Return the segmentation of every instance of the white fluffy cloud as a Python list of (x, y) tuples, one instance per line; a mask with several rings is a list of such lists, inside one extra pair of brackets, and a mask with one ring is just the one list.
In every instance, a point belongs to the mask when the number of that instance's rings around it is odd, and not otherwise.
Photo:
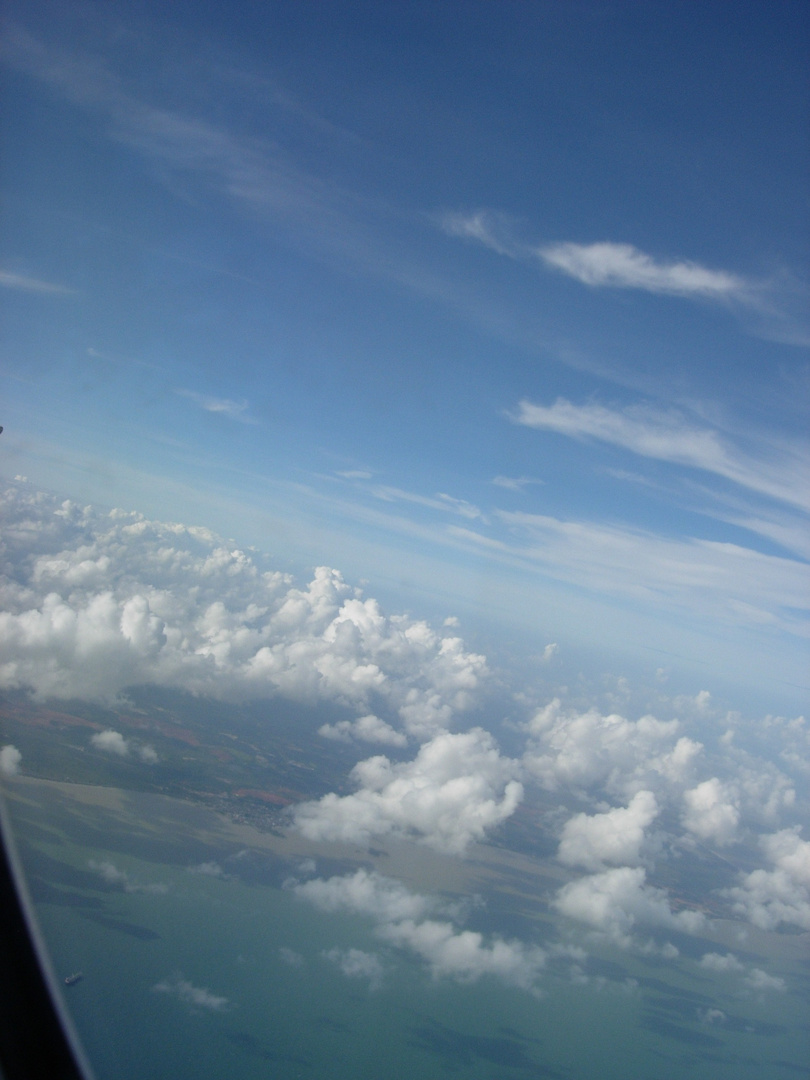
[(768, 991), (785, 992), (787, 987), (784, 979), (778, 976), (773, 976), (758, 968), (752, 968), (743, 981), (749, 989), (756, 991)]
[(746, 969), (745, 965), (733, 954), (706, 953), (699, 962), (701, 968), (715, 972), (737, 975), (745, 973), (742, 982), (749, 989), (756, 991), (777, 991), (782, 992), (786, 990), (785, 980), (780, 977), (770, 975), (761, 969), (757, 968)]
[(736, 973), (745, 970), (744, 966), (737, 957), (730, 953), (725, 954), (711, 953), (705, 953), (700, 961), (700, 966), (708, 970), (719, 972), (727, 972)]
[(354, 948), (350, 948), (345, 950), (334, 948), (325, 952), (324, 956), (339, 967), (343, 974), (349, 978), (367, 980), (370, 990), (378, 990), (382, 985), (384, 970), (380, 958), (375, 954)]
[(399, 883), (378, 874), (361, 869), (352, 875), (314, 880), (293, 886), (297, 895), (326, 911), (346, 910), (369, 916), (374, 920), (377, 935), (391, 945), (414, 953), (427, 964), (435, 978), (449, 977), (461, 982), (473, 982), (486, 975), (495, 976), (505, 983), (533, 991), (546, 961), (546, 953), (538, 947), (494, 937), (488, 939), (481, 933), (461, 929), (453, 922), (451, 910), (434, 898), (411, 892)]
[(383, 923), (423, 919), (436, 908), (436, 901), (431, 897), (412, 892), (399, 882), (372, 871), (361, 869), (352, 874), (324, 879), (317, 878), (301, 883), (294, 883), (292, 887), (295, 893), (326, 912), (349, 910), (373, 918), (376, 922)]
[(713, 777), (686, 791), (683, 796), (685, 808), (682, 820), (686, 829), (701, 840), (709, 841), (722, 846), (735, 840), (740, 819), (739, 800), (731, 785), (721, 783), (717, 777)]
[(294, 968), (302, 968), (306, 964), (302, 955), (286, 946), (279, 947), (279, 956), (285, 963)]
[(168, 886), (164, 883), (156, 882), (144, 884), (133, 883), (127, 873), (108, 861), (98, 862), (94, 860), (89, 860), (88, 865), (105, 883), (128, 893), (145, 893), (162, 895), (168, 892)]
[(113, 730), (106, 730), (95, 734), (90, 738), (91, 745), (97, 749), (123, 757), (128, 756), (130, 749), (129, 744), (121, 733)]
[(407, 738), (403, 733), (396, 730), (392, 726), (373, 714), (369, 714), (354, 721), (343, 720), (333, 724), (325, 724), (320, 728), (318, 733), (324, 737), (337, 741), (351, 742), (355, 740), (401, 747), (407, 745)]
[(645, 839), (645, 831), (658, 815), (658, 806), (654, 794), (644, 789), (635, 795), (626, 808), (618, 808), (591, 816), (583, 813), (574, 816), (564, 825), (557, 857), (568, 866), (580, 866), (587, 870), (601, 870), (606, 864), (619, 865), (635, 865), (641, 861), (641, 849)]
[(13, 776), (18, 774), (22, 759), (22, 754), (15, 746), (8, 744), (0, 748), (0, 773), (6, 776)]
[(622, 945), (629, 944), (636, 929), (643, 926), (660, 927), (696, 934), (706, 922), (701, 913), (694, 911), (672, 912), (665, 892), (646, 883), (646, 871), (641, 867), (623, 867), (612, 869), (571, 882), (560, 890), (555, 899), (555, 906), (563, 915), (586, 924)]
[(525, 768), (549, 790), (570, 789), (581, 791), (598, 787), (621, 797), (631, 797), (642, 790), (653, 788), (668, 782), (680, 783), (688, 777), (703, 748), (701, 744), (681, 734), (681, 726), (677, 720), (661, 721), (652, 716), (644, 716), (635, 722), (617, 714), (603, 715), (594, 708), (582, 713), (564, 709), (559, 699), (555, 700), (537, 712), (527, 726), (529, 744), (524, 759)]
[(228, 1008), (229, 1003), (226, 997), (214, 994), (206, 988), (195, 986), (187, 980), (179, 978), (173, 981), (163, 980), (152, 987), (154, 992), (175, 996), (182, 1002), (194, 1008), (202, 1008), (210, 1011), (221, 1012)]
[(210, 877), (221, 878), (227, 877), (222, 867), (215, 861), (208, 861), (188, 867), (188, 871), (192, 873)]
[(158, 755), (152, 746), (125, 739), (121, 733), (111, 729), (107, 729), (92, 736), (90, 742), (94, 748), (120, 757), (129, 757), (132, 753), (145, 763), (154, 765), (158, 760)]
[(394, 764), (382, 754), (356, 764), (350, 778), (360, 786), (356, 793), (342, 797), (331, 792), (316, 802), (300, 804), (294, 810), (295, 827), (309, 839), (368, 844), (373, 837), (389, 834), (413, 837), (437, 849), (461, 855), (470, 843), (478, 840), (512, 814), (523, 796), (522, 784), (514, 778), (519, 764), (501, 755), (492, 736), (479, 727), (463, 734), (442, 733), (422, 745), (414, 761)]
[(297, 588), (285, 574), (262, 569), (255, 558), (204, 529), (153, 521), (120, 510), (104, 514), (13, 485), (0, 494), (4, 531), (0, 556), (0, 688), (31, 687), (37, 694), (111, 700), (128, 686), (146, 682), (176, 686), (217, 697), (246, 698), (280, 693), (296, 699), (335, 701), (356, 710), (361, 720), (347, 734), (399, 746), (402, 734), (385, 721), (372, 725), (370, 705), (376, 697), (409, 734), (423, 738), (445, 728), (457, 713), (470, 707), (488, 673), (484, 657), (467, 651), (459, 637), (404, 616), (386, 616), (374, 599), (364, 598), (334, 569), (319, 567), (307, 587)]
[(734, 911), (754, 924), (765, 929), (775, 929), (784, 923), (810, 930), (810, 842), (801, 839), (798, 829), (784, 829), (760, 838), (760, 845), (772, 869), (759, 868), (744, 876), (740, 885), (728, 890), (726, 894), (732, 899)]

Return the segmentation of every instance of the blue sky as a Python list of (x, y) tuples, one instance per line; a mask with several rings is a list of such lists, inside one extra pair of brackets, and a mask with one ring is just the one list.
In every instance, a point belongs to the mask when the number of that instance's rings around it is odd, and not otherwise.
[(9, 3), (2, 52), (4, 90), (0, 288), (3, 306), (3, 473), (78, 499), (213, 528), (297, 571), (325, 561), (392, 607), (430, 615), (458, 614), (480, 633), (535, 651), (554, 640), (565, 650), (617, 650), (646, 669), (681, 664), (701, 686), (739, 684), (780, 706), (806, 699), (810, 482), (807, 434), (807, 7), (802, 4), (288, 3), (169, 10), (166, 5)]

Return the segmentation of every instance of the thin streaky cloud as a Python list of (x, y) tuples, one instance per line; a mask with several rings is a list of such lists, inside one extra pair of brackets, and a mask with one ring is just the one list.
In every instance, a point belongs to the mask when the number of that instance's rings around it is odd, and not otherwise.
[(100, 350), (91, 347), (87, 347), (86, 354), (90, 359), (96, 360), (115, 365), (130, 366), (135, 366), (155, 370), (162, 370), (159, 365), (154, 363), (137, 358), (123, 356)]
[(564, 273), (589, 286), (639, 289), (655, 293), (716, 299), (743, 299), (752, 287), (741, 277), (727, 271), (710, 269), (690, 261), (671, 262), (659, 261), (628, 243), (599, 242), (585, 245), (569, 242), (564, 242), (538, 248), (537, 254), (545, 264)]
[(76, 295), (76, 290), (63, 285), (0, 270), (0, 286), (23, 291), (36, 293), (56, 295)]
[(247, 424), (256, 424), (256, 420), (247, 414), (248, 405), (247, 401), (236, 401), (229, 399), (203, 395), (193, 391), (184, 389), (177, 389), (175, 393), (192, 401), (205, 411), (226, 416), (230, 419)]
[(759, 516), (718, 512), (714, 510), (713, 517), (765, 538), (806, 560), (810, 561), (810, 531), (799, 523), (791, 522), (785, 523)]
[(387, 502), (403, 501), (433, 509), (452, 512), (471, 520), (483, 518), (481, 510), (476, 506), (462, 499), (457, 498), (444, 493), (438, 493), (433, 497), (425, 496), (394, 487), (382, 485), (377, 485), (367, 489), (374, 497)]
[(494, 563), (539, 574), (550, 579), (589, 590), (594, 596), (638, 601), (658, 612), (664, 607), (739, 625), (781, 629), (792, 635), (808, 636), (807, 620), (794, 612), (810, 593), (807, 563), (767, 554), (736, 544), (724, 544), (690, 537), (679, 539), (628, 527), (495, 510), (492, 526), (505, 526), (507, 534), (489, 535), (470, 524), (427, 524), (408, 517), (377, 511), (359, 502), (340, 501), (311, 489), (297, 488), (302, 493), (343, 520), (354, 520), (429, 544), (487, 556)]
[(628, 243), (606, 241), (584, 244), (567, 241), (537, 246), (515, 239), (512, 222), (507, 216), (491, 210), (477, 210), (471, 213), (445, 213), (438, 218), (443, 231), (452, 236), (477, 242), (501, 255), (520, 260), (538, 258), (547, 266), (562, 272), (591, 287), (635, 288), (655, 293), (720, 300), (725, 299), (754, 303), (754, 285), (742, 277), (725, 270), (711, 269), (692, 261), (670, 261), (658, 260)]
[(527, 257), (531, 252), (528, 247), (511, 239), (508, 219), (503, 215), (490, 211), (480, 210), (470, 214), (448, 212), (440, 215), (439, 220), (441, 227), (448, 235), (463, 239), (476, 241), (499, 254), (514, 258)]
[(520, 491), (531, 485), (541, 485), (546, 483), (543, 479), (533, 478), (523, 476), (519, 477), (510, 477), (502, 475), (498, 475), (490, 482), (496, 486), (507, 490)]
[(715, 430), (690, 424), (682, 414), (674, 410), (666, 412), (643, 406), (632, 406), (622, 410), (610, 409), (597, 404), (576, 405), (560, 397), (552, 406), (538, 405), (523, 399), (510, 417), (515, 423), (532, 428), (552, 431), (579, 439), (590, 438), (621, 447), (641, 456), (699, 469), (720, 476), (747, 489), (810, 511), (810, 491), (807, 486), (810, 475), (810, 450), (801, 444), (779, 448), (767, 461), (750, 457), (728, 445)]
[(806, 597), (810, 596), (810, 567), (804, 562), (766, 554), (734, 544), (690, 538), (677, 539), (638, 530), (583, 521), (566, 521), (544, 515), (497, 511), (496, 518), (513, 534), (509, 541), (474, 532), (471, 527), (449, 526), (450, 535), (488, 551), (493, 558), (525, 568), (532, 568), (555, 579), (600, 593), (678, 607), (744, 622), (776, 628), (804, 637), (809, 634)]

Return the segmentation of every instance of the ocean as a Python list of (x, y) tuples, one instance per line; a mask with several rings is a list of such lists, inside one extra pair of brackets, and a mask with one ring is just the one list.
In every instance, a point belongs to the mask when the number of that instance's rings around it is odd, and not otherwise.
[[(348, 856), (233, 825), (203, 807), (157, 796), (21, 779), (14, 782), (11, 809), (38, 916), (59, 977), (81, 970), (83, 979), (62, 991), (99, 1080), (306, 1078), (313, 1080), (431, 1080), (455, 1075), (476, 1080), (571, 1078), (578, 1080), (747, 1080), (808, 1075), (807, 1006), (801, 967), (785, 948), (786, 993), (747, 993), (725, 975), (606, 948), (576, 975), (570, 964), (542, 974), (536, 995), (487, 975), (473, 983), (433, 977), (421, 958), (381, 941), (371, 920), (358, 914), (319, 911), (289, 888), (289, 879), (305, 861), (325, 877), (352, 869)], [(426, 854), (423, 878), (442, 862)]]

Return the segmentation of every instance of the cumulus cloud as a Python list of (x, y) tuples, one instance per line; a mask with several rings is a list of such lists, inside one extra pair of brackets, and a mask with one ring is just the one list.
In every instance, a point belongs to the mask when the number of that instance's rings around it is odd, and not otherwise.
[(294, 892), (323, 910), (329, 912), (347, 910), (371, 917), (376, 921), (382, 923), (421, 919), (436, 908), (438, 902), (432, 897), (412, 892), (399, 882), (373, 871), (361, 869), (352, 874), (324, 879), (318, 878), (302, 883), (294, 882), (292, 886)]
[(505, 983), (533, 991), (546, 961), (546, 953), (538, 947), (495, 937), (487, 938), (481, 933), (460, 929), (453, 920), (453, 909), (435, 898), (411, 892), (400, 883), (376, 873), (361, 869), (352, 875), (314, 880), (293, 886), (297, 895), (326, 911), (349, 911), (368, 916), (374, 920), (376, 934), (389, 944), (414, 953), (428, 965), (434, 978), (450, 977), (460, 982), (474, 982), (486, 975), (495, 976)]
[(618, 808), (592, 816), (582, 813), (572, 818), (564, 825), (557, 857), (568, 866), (580, 866), (587, 870), (601, 870), (606, 864), (621, 865), (635, 865), (641, 861), (641, 849), (645, 839), (645, 830), (658, 815), (658, 807), (654, 794), (644, 789), (635, 795), (626, 808)]
[(747, 968), (737, 957), (732, 954), (705, 953), (699, 962), (699, 966), (710, 971), (738, 975), (745, 973), (741, 982), (749, 989), (759, 991), (786, 991), (786, 984), (782, 978), (770, 975), (759, 968)]
[(686, 829), (700, 840), (709, 841), (721, 846), (735, 841), (740, 818), (739, 800), (731, 785), (721, 783), (716, 776), (699, 784), (694, 788), (685, 792), (683, 798), (685, 806), (682, 820)]
[(282, 960), (291, 967), (298, 968), (302, 968), (305, 962), (302, 955), (286, 946), (279, 947), (279, 954)]
[(662, 262), (626, 243), (605, 242), (588, 244), (565, 242), (549, 245), (538, 249), (538, 255), (548, 266), (558, 269), (586, 285), (597, 287), (635, 288), (655, 293), (715, 299), (742, 298), (749, 294), (751, 288), (742, 278), (726, 271), (709, 269), (693, 262)]
[[(153, 521), (120, 510), (106, 514), (13, 486), (0, 494), (4, 526), (0, 588), (0, 688), (30, 687), (39, 695), (113, 701), (127, 686), (146, 683), (175, 686), (219, 698), (241, 699), (279, 694), (298, 700), (336, 702), (355, 710), (361, 722), (350, 735), (386, 734), (390, 745), (398, 744), (394, 724), (421, 738), (446, 728), (457, 714), (470, 707), (489, 674), (484, 657), (468, 651), (459, 637), (403, 615), (386, 615), (376, 601), (347, 584), (337, 570), (320, 566), (306, 587), (296, 587), (285, 574), (264, 569), (255, 558), (203, 528)], [(375, 726), (369, 720), (372, 701), (391, 714)]]
[(336, 741), (351, 742), (355, 740), (401, 747), (407, 745), (407, 736), (373, 714), (369, 714), (354, 721), (343, 720), (333, 724), (324, 724), (317, 732), (322, 736)]
[(378, 990), (382, 985), (384, 970), (380, 958), (375, 954), (354, 948), (344, 949), (334, 948), (323, 953), (325, 958), (338, 966), (344, 975), (349, 978), (366, 980), (371, 991)]
[(221, 866), (215, 860), (194, 865), (189, 867), (189, 872), (205, 876), (219, 878), (223, 878), (227, 876)]
[(88, 864), (90, 868), (97, 872), (105, 883), (125, 888), (129, 880), (127, 874), (117, 868), (111, 862), (98, 862), (94, 860), (90, 860)]
[(760, 838), (760, 845), (772, 869), (758, 868), (745, 875), (739, 885), (725, 891), (725, 895), (731, 899), (735, 913), (764, 929), (773, 930), (783, 924), (796, 926), (810, 931), (810, 842), (801, 839), (798, 829), (788, 828)]
[(142, 884), (132, 882), (129, 875), (108, 861), (102, 861), (88, 860), (88, 866), (108, 885), (127, 893), (143, 893), (163, 895), (168, 892), (168, 886), (161, 882)]
[(374, 836), (390, 835), (411, 837), (440, 850), (461, 855), (472, 841), (478, 841), (513, 813), (522, 798), (523, 787), (516, 777), (518, 763), (501, 755), (491, 734), (477, 727), (467, 733), (442, 733), (421, 746), (415, 760), (398, 764), (381, 755), (357, 763), (349, 776), (360, 788), (355, 794), (341, 797), (331, 792), (316, 802), (300, 803), (294, 810), (294, 825), (307, 839), (337, 841), (367, 845)]
[(110, 729), (91, 735), (90, 743), (96, 749), (121, 757), (128, 757), (133, 754), (146, 764), (155, 764), (159, 759), (157, 753), (151, 745), (139, 743), (133, 740), (125, 739), (121, 733)]
[(698, 1009), (697, 1013), (699, 1021), (706, 1024), (723, 1024), (727, 1019), (727, 1015), (721, 1010), (713, 1008), (707, 1009)]
[(105, 730), (92, 736), (90, 741), (92, 746), (98, 749), (118, 756), (125, 757), (129, 755), (130, 747), (128, 742), (121, 733), (113, 730)]
[(155, 992), (175, 996), (182, 1002), (196, 1009), (204, 1009), (215, 1012), (225, 1011), (228, 1007), (229, 1003), (226, 997), (214, 994), (206, 988), (194, 986), (190, 981), (178, 977), (175, 981), (163, 980), (151, 988)]
[(719, 972), (729, 972), (736, 973), (745, 970), (745, 966), (737, 957), (730, 953), (725, 954), (711, 953), (705, 953), (700, 960), (700, 966), (708, 970)]
[(22, 754), (14, 745), (6, 744), (0, 750), (0, 774), (7, 776), (13, 776), (18, 775), (22, 759)]
[(778, 976), (773, 976), (757, 968), (753, 968), (745, 977), (743, 981), (748, 988), (755, 991), (785, 992), (787, 987), (784, 979)]
[(654, 789), (663, 783), (680, 783), (688, 777), (704, 747), (681, 733), (681, 725), (677, 720), (663, 721), (647, 714), (635, 722), (616, 714), (603, 715), (594, 708), (582, 713), (564, 709), (559, 699), (555, 699), (538, 711), (527, 725), (529, 743), (523, 759), (526, 769), (548, 790), (568, 789), (581, 792), (603, 787), (608, 793), (628, 798), (645, 789)]
[(607, 936), (618, 944), (626, 946), (632, 942), (632, 932), (642, 926), (661, 927), (692, 933), (698, 932), (705, 924), (704, 915), (695, 911), (682, 911), (673, 913), (665, 892), (646, 883), (646, 870), (641, 867), (622, 867), (612, 869), (568, 883), (557, 894), (554, 905), (563, 915), (588, 925)]

